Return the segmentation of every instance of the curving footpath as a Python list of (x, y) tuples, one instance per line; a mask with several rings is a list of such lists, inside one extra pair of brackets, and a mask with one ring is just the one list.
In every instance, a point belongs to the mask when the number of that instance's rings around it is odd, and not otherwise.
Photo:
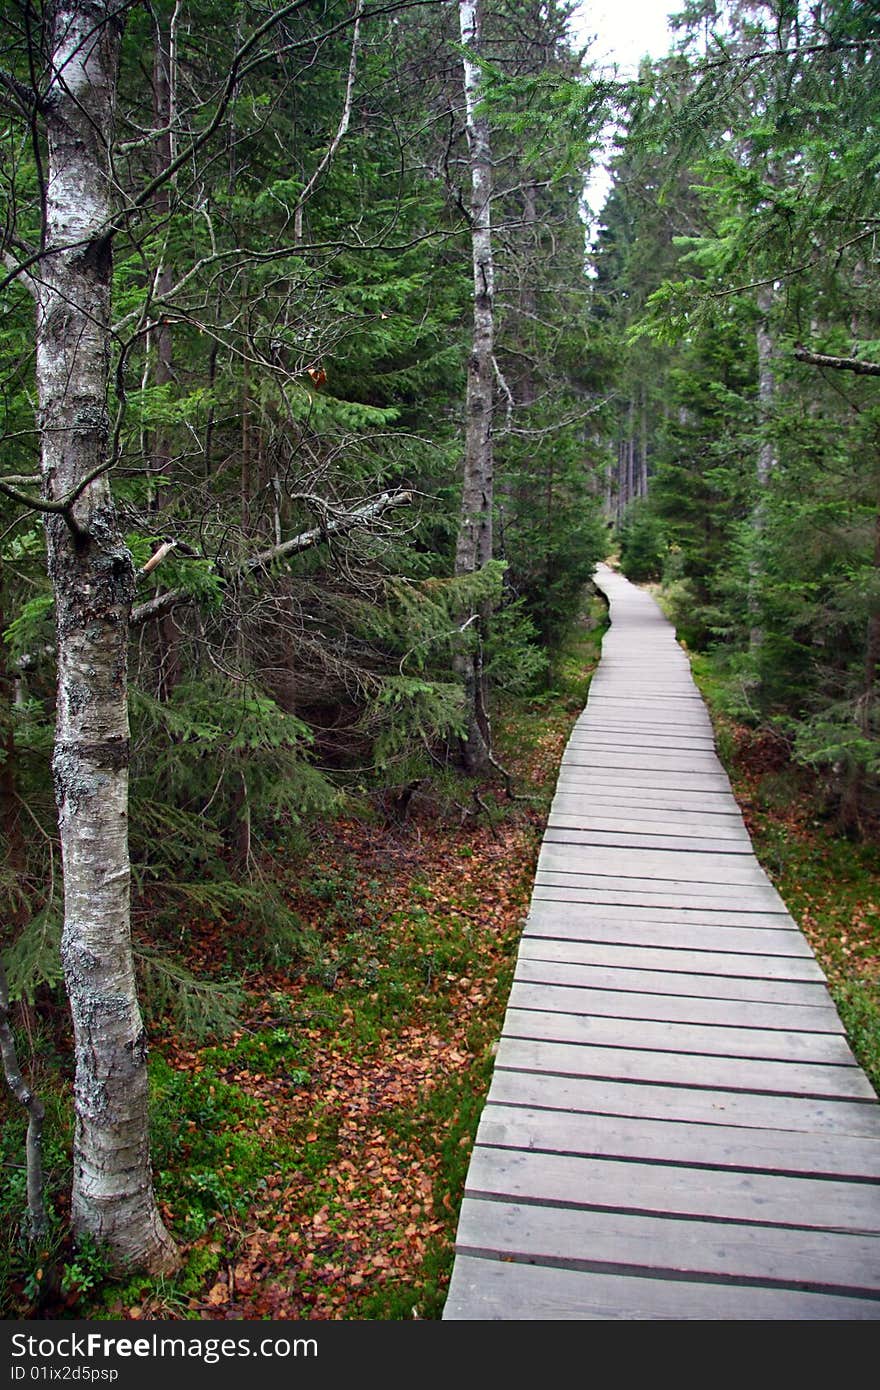
[(470, 1162), (444, 1319), (880, 1319), (880, 1104), (852, 1054), (812, 951), (758, 862), (714, 745), (710, 722), (671, 627), (651, 598), (603, 565), (595, 578), (611, 602), (611, 622), (587, 704), (567, 746), (543, 844), (491, 1086)]

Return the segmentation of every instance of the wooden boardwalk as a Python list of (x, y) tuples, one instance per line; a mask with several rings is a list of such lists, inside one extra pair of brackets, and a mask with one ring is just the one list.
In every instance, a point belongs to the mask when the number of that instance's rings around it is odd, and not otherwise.
[(445, 1319), (880, 1319), (880, 1105), (851, 1052), (812, 951), (758, 863), (714, 746), (711, 724), (672, 630), (652, 599), (603, 565), (596, 579), (610, 600), (612, 622), (586, 707), (568, 743), (546, 832), (492, 1082), (468, 1172)]

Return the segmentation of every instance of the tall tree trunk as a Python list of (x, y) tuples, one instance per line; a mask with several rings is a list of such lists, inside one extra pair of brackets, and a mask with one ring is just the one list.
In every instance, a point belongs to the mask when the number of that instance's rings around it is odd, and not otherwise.
[[(760, 590), (763, 568), (761, 554), (762, 536), (766, 523), (766, 494), (778, 461), (776, 447), (770, 433), (777, 391), (774, 363), (776, 354), (773, 319), (776, 297), (773, 281), (758, 286), (756, 298), (758, 317), (756, 332), (758, 402), (760, 441), (756, 463), (757, 498), (752, 514), (754, 549), (749, 571), (750, 652), (755, 656), (763, 644), (764, 632), (760, 622)], [(793, 32), (797, 44), (798, 34), (794, 22), (797, 7), (786, 3), (770, 4), (770, 15), (775, 22), (775, 42), (780, 50), (788, 51)], [(780, 69), (773, 68), (765, 100), (765, 115), (772, 121), (776, 119), (776, 109), (786, 100)], [(767, 184), (773, 189), (780, 185), (780, 171), (774, 160), (749, 151), (749, 163), (756, 163)], [(750, 0), (746, 10), (752, 9), (756, 18), (764, 19), (763, 5)]]
[(53, 79), (46, 106), (48, 169), (46, 255), (41, 264), (37, 312), (37, 359), (43, 483), (47, 500), (59, 503), (92, 478), (66, 512), (49, 514), (46, 526), (49, 570), (55, 591), (58, 651), (58, 693), (53, 765), (64, 869), (65, 918), (61, 952), (74, 1026), (76, 1114), (72, 1208), (74, 1230), (104, 1243), (117, 1265), (168, 1271), (175, 1264), (175, 1249), (163, 1226), (153, 1196), (148, 1146), (146, 1040), (136, 996), (129, 922), (127, 640), (134, 581), (132, 559), (122, 540), (106, 471), (109, 444), (108, 387), (110, 324), (112, 179), (109, 158), (124, 0), (58, 0), (54, 17)]
[(0, 566), (0, 822), (6, 847), (6, 856), (9, 867), (17, 872), (23, 868), (25, 847), (21, 829), (20, 808), (18, 800), (16, 770), (16, 749), (12, 714), (15, 698), (15, 679), (8, 667), (6, 647), (2, 637), (6, 625), (2, 566)]
[[(880, 665), (880, 614), (875, 601), (871, 606), (866, 627), (862, 689), (856, 701), (856, 722), (865, 740), (872, 741), (876, 736), (876, 688), (878, 669)], [(840, 818), (843, 829), (861, 831), (862, 798), (865, 780), (865, 764), (859, 761), (847, 774), (842, 796)], [(874, 520), (873, 566), (876, 574), (880, 575), (880, 504)]]
[[(521, 336), (524, 342), (528, 341), (529, 331), (537, 316), (537, 301), (536, 286), (539, 256), (537, 187), (534, 181), (528, 181), (523, 190), (523, 206), (522, 213), (525, 260), (519, 292), (520, 317), (524, 320)], [(520, 403), (525, 407), (533, 405), (536, 397), (535, 378), (535, 363), (527, 356), (520, 367), (517, 386)]]
[(756, 551), (750, 562), (749, 585), (749, 606), (751, 617), (750, 648), (754, 654), (763, 643), (763, 632), (758, 616), (758, 592), (761, 576), (761, 563), (757, 550), (760, 545), (766, 517), (766, 493), (777, 462), (775, 445), (768, 432), (775, 401), (776, 386), (774, 367), (775, 348), (771, 320), (775, 297), (772, 284), (760, 286), (757, 296), (759, 316), (756, 334), (758, 382), (759, 427), (762, 432), (756, 464), (757, 499), (752, 512), (752, 524)]
[[(173, 21), (168, 35), (158, 26), (154, 64), (154, 123), (159, 134), (156, 141), (154, 175), (160, 175), (171, 165), (174, 155), (173, 129), (176, 109), (174, 61), (176, 38)], [(182, 678), (179, 634), (173, 617), (167, 616), (155, 625), (157, 668), (157, 695), (160, 700), (167, 701)], [(153, 508), (160, 513), (168, 502), (167, 477), (171, 463), (171, 444), (168, 426), (158, 425), (152, 435), (151, 470), (158, 480), (153, 496)], [(173, 381), (173, 348), (171, 326), (162, 314), (159, 323), (152, 335), (152, 346), (155, 354), (154, 382), (160, 389)], [(164, 183), (154, 195), (153, 204), (159, 226), (168, 221), (171, 207), (169, 187)], [(156, 287), (160, 298), (169, 292), (173, 283), (173, 273), (165, 252)]]
[(647, 427), (647, 412), (646, 393), (644, 383), (641, 388), (640, 407), (640, 421), (639, 496), (646, 497), (648, 493), (648, 450)]
[(618, 441), (617, 476), (617, 522), (619, 527), (622, 523), (628, 498), (626, 492), (626, 444), (622, 435)]
[[(466, 125), (471, 181), (471, 225), (474, 295), (472, 350), (468, 362), (465, 451), (461, 513), (457, 540), (455, 574), (473, 574), (485, 566), (492, 558), (493, 465), (492, 426), (494, 323), (494, 272), (491, 225), (492, 165), (488, 119), (478, 109), (481, 85), (481, 69), (466, 52), (463, 58)], [(467, 649), (461, 649), (455, 659), (455, 667), (465, 686), (467, 729), (462, 746), (462, 760), (467, 770), (476, 771), (489, 764), (490, 741), (478, 637), (472, 634)], [(461, 42), (472, 52), (478, 54), (481, 46), (481, 13), (479, 0), (459, 0)], [(487, 614), (480, 614), (483, 625)]]

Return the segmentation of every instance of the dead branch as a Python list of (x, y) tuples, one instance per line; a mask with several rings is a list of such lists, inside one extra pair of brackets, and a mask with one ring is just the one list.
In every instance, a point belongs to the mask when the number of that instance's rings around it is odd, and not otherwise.
[(862, 375), (880, 375), (880, 364), (863, 359), (850, 357), (843, 357), (815, 352), (804, 348), (801, 344), (797, 344), (794, 353), (795, 358), (799, 361), (809, 364), (839, 370), (845, 370)]
[[(253, 573), (314, 547), (335, 535), (347, 533), (359, 527), (367, 527), (387, 511), (411, 503), (412, 493), (405, 491), (394, 493), (386, 492), (367, 505), (296, 536), (287, 541), (244, 559), (232, 570), (232, 577)], [(169, 591), (139, 605), (132, 610), (130, 625), (134, 628), (163, 616), (175, 608), (195, 601), (195, 596), (184, 588)]]

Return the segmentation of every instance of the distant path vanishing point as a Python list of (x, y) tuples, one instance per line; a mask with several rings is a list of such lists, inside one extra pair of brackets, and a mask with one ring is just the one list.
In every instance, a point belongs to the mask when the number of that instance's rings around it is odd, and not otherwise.
[(880, 1319), (880, 1104), (853, 1056), (812, 951), (758, 862), (715, 748), (710, 721), (671, 626), (650, 597), (604, 565), (595, 579), (610, 601), (611, 623), (585, 708), (568, 742), (544, 839), (493, 1077), (466, 1180), (445, 1319)]

